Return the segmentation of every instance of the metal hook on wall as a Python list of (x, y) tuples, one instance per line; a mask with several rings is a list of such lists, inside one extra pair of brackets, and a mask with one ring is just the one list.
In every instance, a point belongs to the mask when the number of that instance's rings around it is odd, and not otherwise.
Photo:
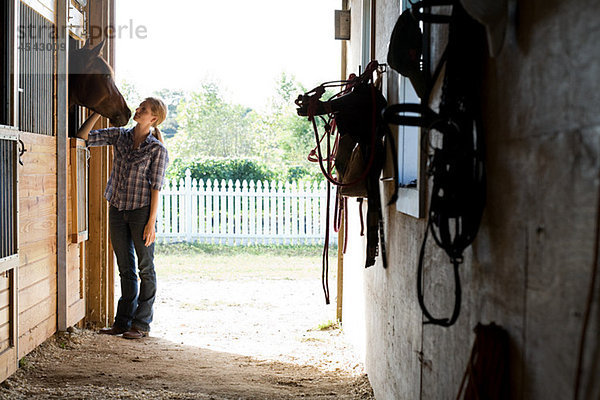
[(20, 139), (18, 139), (18, 140), (20, 147), (19, 151), (18, 160), (19, 164), (23, 166), (24, 165), (22, 160), (21, 158), (23, 155), (27, 150), (25, 147), (24, 142)]

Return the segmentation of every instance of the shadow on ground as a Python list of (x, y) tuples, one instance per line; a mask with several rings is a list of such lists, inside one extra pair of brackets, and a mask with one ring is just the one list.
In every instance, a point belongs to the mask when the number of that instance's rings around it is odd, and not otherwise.
[(85, 330), (53, 337), (21, 361), (21, 369), (1, 385), (0, 398), (5, 399), (242, 399), (373, 399), (372, 391), (365, 375), (357, 377), (341, 372), (324, 372), (312, 366), (261, 360), (252, 357), (216, 351), (174, 343), (164, 339), (151, 337), (140, 340), (132, 340), (96, 334)]

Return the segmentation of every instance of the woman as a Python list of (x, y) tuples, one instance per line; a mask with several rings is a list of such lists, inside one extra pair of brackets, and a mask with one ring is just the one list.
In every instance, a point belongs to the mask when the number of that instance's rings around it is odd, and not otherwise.
[[(77, 136), (88, 141), (88, 146), (112, 145), (114, 149), (113, 168), (104, 195), (110, 205), (109, 212), (109, 226), (111, 241), (117, 260), (121, 285), (121, 293), (113, 326), (99, 330), (101, 334), (117, 335), (122, 334), (127, 339), (137, 339), (147, 336), (153, 316), (153, 307), (156, 291), (156, 278), (153, 259), (154, 255), (155, 228), (160, 190), (162, 186), (168, 161), (168, 154), (158, 127), (166, 118), (167, 108), (161, 100), (154, 98), (147, 98), (138, 107), (133, 118), (138, 123), (132, 128), (110, 128), (90, 131), (100, 116), (95, 112), (87, 119), (78, 132)], [(136, 270), (134, 251), (137, 256), (140, 282), (139, 291)]]

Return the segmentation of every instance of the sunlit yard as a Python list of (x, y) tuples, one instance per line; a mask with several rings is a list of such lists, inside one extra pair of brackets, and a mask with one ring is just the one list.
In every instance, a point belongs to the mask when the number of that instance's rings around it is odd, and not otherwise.
[(152, 335), (185, 345), (254, 357), (260, 359), (316, 366), (324, 370), (343, 370), (356, 374), (362, 373), (362, 366), (343, 336), (343, 330), (336, 319), (337, 247), (333, 246), (329, 251), (331, 304), (326, 306), (321, 282), (323, 245), (265, 245), (235, 246), (189, 243), (165, 244), (157, 243), (155, 256), (158, 289)]

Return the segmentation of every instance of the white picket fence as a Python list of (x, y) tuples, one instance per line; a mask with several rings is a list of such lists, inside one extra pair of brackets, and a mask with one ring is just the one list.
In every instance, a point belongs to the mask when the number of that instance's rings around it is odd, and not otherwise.
[[(200, 242), (230, 244), (299, 244), (322, 243), (325, 237), (325, 219), (327, 191), (325, 182), (318, 183), (296, 182), (292, 183), (251, 181), (205, 181), (192, 179), (188, 169), (184, 180), (167, 182), (160, 193), (156, 235), (159, 242)], [(335, 243), (337, 236), (330, 230), (330, 242)]]

